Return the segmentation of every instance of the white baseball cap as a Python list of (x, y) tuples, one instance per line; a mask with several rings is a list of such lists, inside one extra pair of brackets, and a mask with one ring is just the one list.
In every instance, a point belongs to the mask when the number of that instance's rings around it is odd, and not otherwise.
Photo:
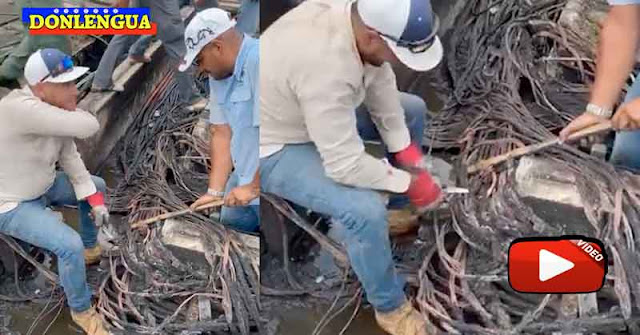
[(74, 66), (72, 57), (57, 49), (48, 48), (38, 50), (29, 57), (25, 65), (24, 72), (25, 79), (29, 85), (34, 85), (40, 82), (64, 83), (76, 80), (87, 72), (90, 68), (78, 66)]
[(427, 71), (437, 66), (443, 57), (443, 48), (440, 40), (436, 35), (438, 28), (438, 18), (432, 11), (430, 0), (359, 0), (356, 2), (358, 12), (363, 21), (368, 27), (377, 31), (386, 42), (400, 61), (410, 68), (417, 71)]
[(236, 21), (232, 19), (230, 13), (218, 8), (210, 8), (200, 12), (190, 21), (185, 30), (184, 39), (187, 51), (182, 63), (179, 67), (179, 71), (185, 71), (192, 63), (202, 49), (210, 42), (220, 35), (236, 25)]

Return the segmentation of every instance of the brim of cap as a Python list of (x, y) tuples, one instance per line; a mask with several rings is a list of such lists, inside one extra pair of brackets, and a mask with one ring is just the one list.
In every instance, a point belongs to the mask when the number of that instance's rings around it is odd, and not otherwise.
[(86, 73), (89, 69), (88, 67), (74, 66), (71, 71), (65, 72), (55, 77), (50, 77), (44, 80), (44, 82), (57, 83), (65, 83), (77, 80), (80, 77)]
[(428, 49), (421, 53), (413, 53), (407, 48), (397, 46), (397, 43), (386, 37), (382, 36), (399, 60), (409, 68), (416, 71), (427, 71), (433, 69), (439, 64), (443, 57), (443, 47), (440, 39), (436, 36), (432, 45)]
[(236, 21), (232, 19), (230, 25), (219, 34), (215, 36), (212, 35), (205, 43), (202, 43), (200, 47), (192, 50), (188, 50), (181, 64), (179, 65), (178, 69), (181, 73), (185, 71), (190, 67), (194, 60), (203, 48), (210, 42), (216, 38), (221, 34), (225, 32), (230, 29), (236, 25)]

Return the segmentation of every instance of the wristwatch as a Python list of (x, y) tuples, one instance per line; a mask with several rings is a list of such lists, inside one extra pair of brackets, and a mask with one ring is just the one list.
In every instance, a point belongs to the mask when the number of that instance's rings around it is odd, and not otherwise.
[(597, 116), (603, 117), (608, 119), (609, 117), (610, 119), (613, 114), (613, 110), (611, 109), (607, 109), (591, 103), (589, 103), (586, 107), (586, 112)]
[(225, 193), (223, 191), (219, 191), (209, 188), (208, 187), (207, 194), (217, 197), (223, 197)]

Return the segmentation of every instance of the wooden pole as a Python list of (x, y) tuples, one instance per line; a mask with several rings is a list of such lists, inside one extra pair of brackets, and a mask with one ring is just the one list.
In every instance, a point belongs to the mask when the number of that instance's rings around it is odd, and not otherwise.
[(145, 226), (155, 222), (172, 218), (192, 213), (201, 211), (215, 207), (223, 206), (225, 200), (221, 199), (206, 204), (199, 207), (193, 210), (191, 208), (187, 208), (182, 210), (171, 212), (163, 214), (150, 218), (136, 222), (131, 225), (131, 229), (136, 229)]
[[(555, 138), (540, 143), (518, 148), (504, 154), (489, 158), (478, 162), (470, 166), (467, 170), (469, 174), (477, 172), (488, 168), (492, 166), (506, 161), (510, 159), (516, 158), (536, 152), (560, 143), (560, 138)], [(600, 123), (590, 127), (574, 133), (568, 137), (567, 142), (574, 141), (588, 136), (610, 131), (612, 128), (611, 122), (607, 121), (607, 122)]]

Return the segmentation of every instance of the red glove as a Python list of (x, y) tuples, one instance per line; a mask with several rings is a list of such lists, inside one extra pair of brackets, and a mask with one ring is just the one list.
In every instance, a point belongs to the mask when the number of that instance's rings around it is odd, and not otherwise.
[(101, 205), (105, 206), (104, 194), (101, 192), (97, 192), (87, 197), (86, 200), (91, 206), (92, 207), (100, 206)]
[(442, 193), (441, 189), (426, 170), (422, 170), (414, 174), (407, 192), (407, 195), (414, 206), (420, 208), (429, 206), (435, 203), (440, 197)]
[(422, 153), (419, 147), (414, 144), (410, 144), (409, 146), (401, 151), (396, 153), (394, 157), (397, 163), (402, 167), (419, 167), (421, 163), (422, 157)]

